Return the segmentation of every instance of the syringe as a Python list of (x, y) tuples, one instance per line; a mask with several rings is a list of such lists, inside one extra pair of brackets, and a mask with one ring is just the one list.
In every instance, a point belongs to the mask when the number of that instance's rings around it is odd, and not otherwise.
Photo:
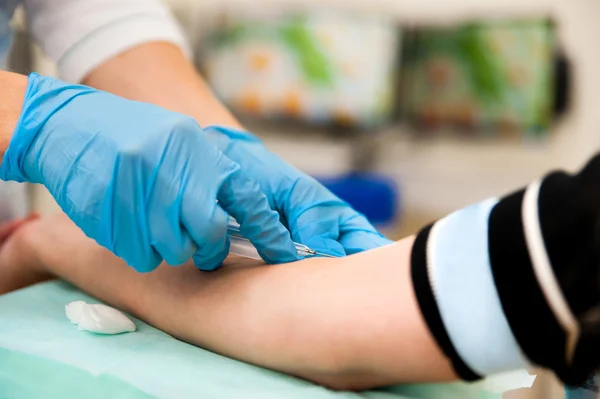
[[(257, 250), (251, 242), (247, 238), (243, 237), (240, 231), (240, 225), (231, 217), (228, 227), (228, 235), (230, 239), (230, 253), (233, 254), (244, 257), (260, 260), (261, 258)], [(294, 243), (299, 255), (303, 257), (324, 257), (335, 258), (337, 257), (315, 251), (303, 244), (298, 243)]]

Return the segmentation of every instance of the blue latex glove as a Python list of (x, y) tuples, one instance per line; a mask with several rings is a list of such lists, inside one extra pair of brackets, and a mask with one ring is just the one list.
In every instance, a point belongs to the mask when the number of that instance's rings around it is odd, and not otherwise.
[(317, 251), (339, 256), (347, 255), (389, 244), (391, 241), (382, 236), (364, 217), (314, 179), (291, 166), (272, 153), (254, 136), (246, 132), (218, 126), (211, 126), (203, 129), (210, 134), (214, 143), (227, 157), (240, 164), (244, 171), (258, 183), (268, 199), (271, 207), (279, 212), (282, 221), (291, 233), (294, 241), (307, 245)]
[(66, 214), (88, 235), (139, 271), (152, 271), (163, 259), (174, 266), (193, 257), (197, 266), (205, 270), (217, 268), (227, 255), (229, 242), (227, 236), (228, 213), (240, 222), (242, 233), (251, 240), (265, 260), (272, 263), (292, 261), (298, 258), (289, 234), (256, 182), (248, 178), (241, 168), (213, 145), (194, 119), (148, 104), (128, 100), (81, 85), (68, 85), (55, 79), (32, 74), (29, 80), (21, 115), (0, 168), (0, 179), (26, 181), (45, 185)]

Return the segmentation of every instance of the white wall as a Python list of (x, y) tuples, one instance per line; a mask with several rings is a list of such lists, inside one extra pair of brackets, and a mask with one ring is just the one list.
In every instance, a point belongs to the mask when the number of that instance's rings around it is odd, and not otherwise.
[[(510, 15), (550, 14), (557, 20), (561, 39), (573, 63), (575, 79), (575, 89), (572, 95), (574, 109), (554, 131), (549, 141), (527, 145), (495, 141), (471, 142), (456, 140), (413, 140), (403, 127), (390, 128), (385, 134), (377, 169), (396, 178), (402, 189), (404, 208), (411, 212), (435, 216), (442, 215), (476, 200), (506, 192), (522, 185), (551, 168), (559, 167), (575, 169), (598, 149), (600, 141), (600, 113), (596, 109), (600, 101), (600, 51), (597, 43), (600, 37), (600, 3), (594, 0), (562, 1), (542, 0), (421, 0), (275, 0), (260, 2), (241, 0), (167, 0), (181, 20), (186, 30), (198, 40), (221, 8), (226, 7), (270, 6), (295, 7), (315, 4), (373, 11), (381, 10), (401, 21), (418, 21), (424, 23), (454, 21), (472, 16), (495, 17)], [(301, 129), (282, 130), (271, 125), (249, 125), (252, 129), (263, 136), (267, 144), (284, 158), (307, 172), (338, 174), (350, 168), (351, 151), (349, 142), (306, 133)], [(33, 202), (38, 210), (55, 209), (49, 200), (36, 189), (37, 195)], [(53, 71), (53, 65), (40, 56), (38, 67), (48, 73)]]
[[(551, 168), (577, 169), (597, 149), (600, 142), (600, 112), (595, 111), (600, 99), (600, 52), (597, 42), (600, 37), (600, 3), (594, 0), (562, 1), (544, 0), (447, 0), (443, 1), (427, 0), (273, 0), (258, 3), (244, 0), (170, 0), (177, 14), (186, 16), (183, 21), (188, 31), (200, 38), (204, 19), (212, 19), (219, 10), (252, 6), (293, 7), (331, 6), (369, 12), (382, 12), (401, 22), (438, 23), (449, 23), (473, 17), (496, 18), (505, 16), (524, 17), (531, 15), (551, 15), (558, 24), (560, 38), (573, 64), (575, 85), (572, 95), (573, 110), (554, 130), (549, 140), (535, 143), (509, 142), (495, 140), (480, 142), (453, 140), (414, 140), (406, 129), (399, 127), (388, 129), (378, 164), (378, 171), (394, 176), (402, 187), (406, 208), (419, 213), (440, 215), (479, 199), (503, 193), (523, 185)], [(306, 133), (300, 129), (285, 129), (268, 125), (250, 125), (252, 129), (263, 136), (272, 149), (297, 166), (309, 172), (336, 173), (349, 168), (351, 157), (349, 143)]]

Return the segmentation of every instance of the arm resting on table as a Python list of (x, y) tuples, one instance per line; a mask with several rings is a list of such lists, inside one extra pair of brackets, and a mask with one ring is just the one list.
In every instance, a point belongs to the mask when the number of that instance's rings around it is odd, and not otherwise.
[(29, 223), (15, 234), (21, 242), (20, 253), (33, 253), (36, 261), (29, 261), (104, 301), (131, 313), (177, 338), (238, 359), (298, 376), (328, 386), (341, 389), (363, 389), (406, 382), (443, 381), (455, 378), (448, 363), (437, 347), (423, 321), (412, 289), (409, 270), (411, 238), (383, 248), (340, 259), (309, 259), (290, 264), (266, 266), (260, 262), (237, 258), (229, 258), (221, 271), (207, 273), (199, 271), (190, 263), (177, 267), (162, 265), (150, 274), (138, 274), (113, 255), (86, 237), (65, 216), (56, 216)]

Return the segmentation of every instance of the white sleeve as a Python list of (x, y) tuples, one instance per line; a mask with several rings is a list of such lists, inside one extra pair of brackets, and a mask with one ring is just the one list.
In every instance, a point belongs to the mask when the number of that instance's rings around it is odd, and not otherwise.
[(159, 0), (24, 0), (29, 28), (47, 55), (57, 63), (60, 78), (69, 82), (79, 82), (95, 68), (107, 60), (137, 45), (153, 41), (164, 41), (180, 46), (189, 58), (191, 52), (178, 24)]

